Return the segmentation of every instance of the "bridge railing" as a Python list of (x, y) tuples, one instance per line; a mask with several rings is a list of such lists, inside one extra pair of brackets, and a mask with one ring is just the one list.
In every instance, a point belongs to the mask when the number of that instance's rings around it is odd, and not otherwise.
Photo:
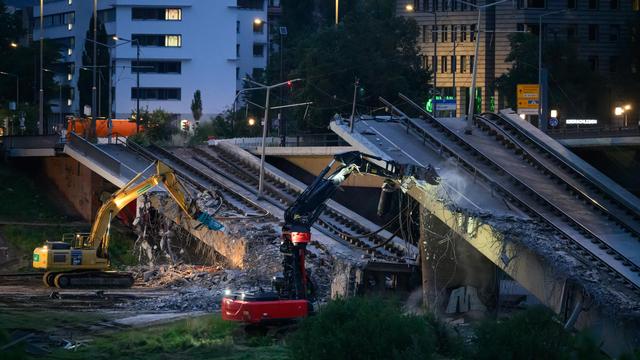
[[(281, 137), (267, 137), (265, 140), (265, 146), (270, 147), (323, 147), (348, 146), (350, 145), (335, 134), (327, 133), (322, 134), (303, 134), (287, 136), (283, 144)], [(230, 142), (242, 148), (253, 148), (260, 147), (262, 143), (262, 137), (245, 137), (243, 138), (224, 139), (220, 141)]]
[(72, 132), (68, 136), (67, 144), (66, 145), (83, 154), (111, 172), (116, 175), (121, 175), (125, 178), (130, 179), (136, 175), (136, 172), (118, 160), (89, 142), (80, 136)]
[(570, 138), (588, 138), (617, 137), (640, 136), (640, 128), (636, 127), (587, 127), (581, 128), (571, 127), (573, 128), (548, 129), (545, 133), (554, 138), (561, 138), (565, 139)]

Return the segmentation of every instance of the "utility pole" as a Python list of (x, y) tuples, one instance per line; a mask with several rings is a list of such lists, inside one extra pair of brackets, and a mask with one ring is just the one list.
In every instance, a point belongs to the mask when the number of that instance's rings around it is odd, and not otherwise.
[(355, 115), (356, 99), (357, 95), (357, 91), (359, 84), (359, 80), (356, 76), (355, 78), (354, 85), (354, 90), (352, 107), (352, 111), (350, 121), (350, 131), (352, 134), (354, 129)]
[(436, 101), (437, 91), (437, 73), (438, 69), (437, 44), (439, 40), (440, 36), (438, 36), (438, 28), (436, 6), (436, 2), (434, 2), (433, 5), (434, 6), (433, 10), (435, 31), (435, 39), (432, 35), (432, 40), (434, 40), (434, 60), (432, 65), (434, 78), (434, 86), (432, 94), (433, 116), (436, 117), (436, 113), (437, 105)]
[(475, 103), (476, 83), (478, 62), (478, 58), (480, 37), (481, 13), (481, 8), (477, 7), (478, 13), (477, 19), (476, 32), (473, 68), (472, 82), (470, 90), (470, 98), (468, 107), (467, 122), (464, 131), (465, 134), (472, 134), (472, 125), (474, 113)]
[[(453, 97), (455, 102), (454, 117), (457, 115), (457, 98), (456, 79), (456, 75), (458, 66), (458, 62), (456, 54), (457, 41), (457, 37), (458, 31), (454, 31), (456, 32), (452, 32), (453, 38), (453, 53), (452, 72), (453, 70), (452, 79), (452, 83)], [(455, 26), (457, 25), (453, 25), (451, 26)]]

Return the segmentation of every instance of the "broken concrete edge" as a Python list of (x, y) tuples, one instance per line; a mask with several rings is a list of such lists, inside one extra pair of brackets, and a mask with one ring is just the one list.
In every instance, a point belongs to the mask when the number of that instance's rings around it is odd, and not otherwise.
[(617, 200), (625, 204), (640, 214), (640, 200), (617, 183), (579, 157), (570, 150), (558, 142), (558, 140), (552, 138), (536, 127), (518, 117), (517, 114), (510, 109), (500, 110), (500, 114), (513, 125), (536, 140), (542, 146), (552, 153), (575, 166), (580, 171), (587, 176), (587, 178), (613, 194)]
[[(344, 215), (354, 220), (363, 226), (372, 230), (378, 229), (379, 226), (365, 218), (338, 203), (333, 200), (327, 200), (327, 207)], [(307, 187), (305, 184), (273, 166), (269, 164), (265, 164), (265, 172), (295, 190), (301, 192)], [(219, 142), (217, 146), (228, 152), (235, 154), (256, 168), (259, 168), (260, 160), (250, 153), (228, 142)], [(401, 248), (408, 247), (405, 259), (413, 263), (417, 263), (418, 251), (416, 247), (406, 242), (395, 235), (391, 241)], [(382, 230), (378, 234), (386, 239), (393, 235), (387, 230)], [(384, 158), (391, 158), (385, 155)]]
[[(420, 202), (424, 207), (520, 284), (556, 313), (560, 313), (566, 300), (563, 290), (567, 282), (575, 280), (565, 274), (557, 267), (561, 264), (548, 262), (529, 248), (519, 238), (509, 238), (503, 235), (503, 230), (481, 218), (472, 216), (460, 209), (456, 213), (436, 198), (436, 187), (432, 186), (432, 193), (416, 188), (409, 190), (410, 195)], [(640, 314), (636, 312), (621, 312), (613, 303), (600, 303), (591, 305), (601, 305), (586, 308), (581, 312), (575, 327), (581, 329), (587, 329), (597, 338), (602, 341), (602, 349), (613, 356), (632, 350), (640, 344), (637, 335), (640, 330)], [(580, 284), (587, 291), (593, 291), (594, 287), (582, 280)], [(573, 297), (581, 299), (583, 295), (580, 289), (576, 289)]]

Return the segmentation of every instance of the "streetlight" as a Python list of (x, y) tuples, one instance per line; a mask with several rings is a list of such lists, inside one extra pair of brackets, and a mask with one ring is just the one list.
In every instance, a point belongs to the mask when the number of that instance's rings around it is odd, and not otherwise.
[(96, 69), (97, 61), (97, 0), (93, 0), (93, 58), (92, 65), (94, 66), (92, 72), (92, 119), (90, 127), (89, 136), (91, 142), (97, 138), (96, 133), (97, 107), (97, 90), (96, 86), (97, 78), (97, 67)]
[[(437, 90), (437, 47), (438, 39), (432, 39), (434, 46), (434, 55), (433, 55), (436, 60), (432, 65), (433, 75), (433, 89), (431, 92), (431, 99), (433, 106), (432, 113), (435, 118), (437, 106), (436, 102)], [(434, 23), (436, 37), (438, 33), (437, 30), (438, 26), (437, 19), (437, 12), (434, 10), (430, 12), (425, 12), (425, 14), (430, 14), (434, 16)], [(414, 8), (412, 4), (407, 4), (404, 9), (408, 12), (414, 12)], [(454, 47), (455, 50), (455, 44)]]
[(18, 47), (18, 44), (15, 42), (11, 42), (10, 45), (11, 47), (16, 48)]
[(300, 81), (303, 79), (298, 78), (290, 80), (276, 84), (271, 85), (267, 85), (256, 82), (250, 79), (245, 78), (244, 80), (253, 84), (260, 88), (266, 89), (266, 97), (265, 110), (263, 122), (263, 129), (261, 149), (260, 171), (259, 180), (259, 185), (257, 197), (259, 199), (261, 199), (263, 194), (264, 172), (265, 152), (265, 146), (267, 130), (267, 125), (268, 121), (270, 92), (271, 89), (286, 85), (290, 85), (294, 82)]
[[(62, 106), (62, 83), (60, 80), (59, 85), (59, 122), (61, 126), (63, 123)], [(43, 71), (49, 72), (55, 75), (56, 73), (53, 71), (49, 69), (45, 68), (43, 68)]]
[(478, 15), (477, 19), (475, 44), (474, 57), (474, 61), (472, 78), (472, 82), (470, 90), (470, 99), (468, 108), (467, 121), (466, 126), (464, 130), (465, 134), (472, 134), (472, 129), (473, 115), (475, 100), (476, 85), (478, 62), (478, 57), (480, 37), (481, 31), (480, 32), (481, 18), (481, 11), (489, 7), (495, 6), (501, 3), (505, 2), (510, 0), (502, 0), (492, 3), (486, 4), (481, 6), (461, 0), (457, 0), (460, 2), (474, 8), (478, 9)]
[(253, 126), (257, 123), (256, 122), (255, 118), (251, 117), (249, 118), (248, 119), (248, 124), (249, 126)]
[(262, 19), (259, 18), (255, 18), (253, 22), (254, 22), (255, 25), (259, 26), (263, 23)]
[(539, 26), (538, 33), (539, 41), (538, 76), (538, 102), (539, 100), (538, 109), (538, 127), (542, 130), (546, 130), (547, 125), (546, 116), (542, 108), (543, 101), (542, 100), (542, 39), (543, 35), (542, 24), (542, 18), (549, 15), (557, 14), (566, 12), (571, 9), (565, 9), (549, 12), (539, 15)]
[(123, 38), (117, 36), (113, 36), (113, 40), (116, 41), (120, 40), (126, 43), (135, 43), (136, 47), (136, 62), (137, 66), (136, 77), (136, 133), (140, 132), (139, 131), (140, 111), (140, 50), (140, 44), (137, 38), (132, 40)]

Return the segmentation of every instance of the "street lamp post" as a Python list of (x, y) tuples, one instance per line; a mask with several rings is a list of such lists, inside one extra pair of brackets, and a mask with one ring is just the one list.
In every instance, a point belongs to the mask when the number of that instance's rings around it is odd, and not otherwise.
[(568, 9), (560, 10), (549, 12), (539, 15), (539, 19), (538, 23), (539, 27), (538, 32), (539, 41), (538, 48), (539, 53), (538, 60), (538, 103), (538, 125), (539, 129), (544, 130), (547, 128), (546, 109), (542, 109), (543, 102), (542, 79), (542, 45), (543, 39), (542, 18), (546, 16), (565, 12), (570, 10)]
[[(426, 14), (430, 14), (434, 16), (434, 23), (435, 31), (432, 32), (432, 36), (434, 53), (433, 58), (436, 61), (432, 61), (433, 77), (433, 89), (431, 92), (431, 99), (433, 108), (432, 113), (435, 118), (437, 106), (436, 102), (437, 90), (437, 59), (438, 30), (437, 13), (434, 6), (434, 10), (430, 12), (426, 12)], [(410, 4), (405, 5), (405, 11), (411, 13), (415, 11), (415, 8)], [(433, 38), (433, 34), (435, 34), (437, 38)]]
[(460, 2), (478, 10), (474, 55), (474, 60), (472, 78), (472, 82), (470, 90), (470, 99), (468, 108), (467, 121), (464, 132), (467, 134), (472, 134), (472, 130), (473, 116), (475, 101), (476, 84), (478, 64), (478, 58), (480, 38), (481, 30), (480, 32), (481, 20), (481, 11), (489, 7), (495, 6), (510, 0), (501, 0), (480, 6), (463, 0), (457, 0)]
[[(60, 81), (58, 85), (59, 85), (59, 122), (61, 126), (63, 122), (62, 117), (63, 119), (62, 112), (62, 82)], [(49, 72), (55, 75), (55, 72), (49, 69), (43, 68), (43, 71)]]
[(137, 69), (136, 74), (136, 133), (140, 132), (139, 131), (140, 119), (140, 69), (141, 71), (140, 62), (140, 44), (138, 39), (127, 39), (116, 36), (113, 36), (113, 39), (116, 41), (120, 40), (126, 43), (135, 43), (136, 49), (136, 61), (137, 65), (135, 68)]
[(263, 123), (263, 130), (261, 148), (260, 172), (259, 177), (259, 184), (257, 198), (262, 200), (263, 194), (264, 173), (265, 151), (265, 146), (268, 122), (269, 108), (270, 90), (281, 86), (288, 85), (294, 82), (300, 81), (303, 79), (298, 78), (272, 85), (267, 85), (259, 83), (249, 79), (243, 79), (261, 88), (266, 89), (266, 99), (264, 116)]

